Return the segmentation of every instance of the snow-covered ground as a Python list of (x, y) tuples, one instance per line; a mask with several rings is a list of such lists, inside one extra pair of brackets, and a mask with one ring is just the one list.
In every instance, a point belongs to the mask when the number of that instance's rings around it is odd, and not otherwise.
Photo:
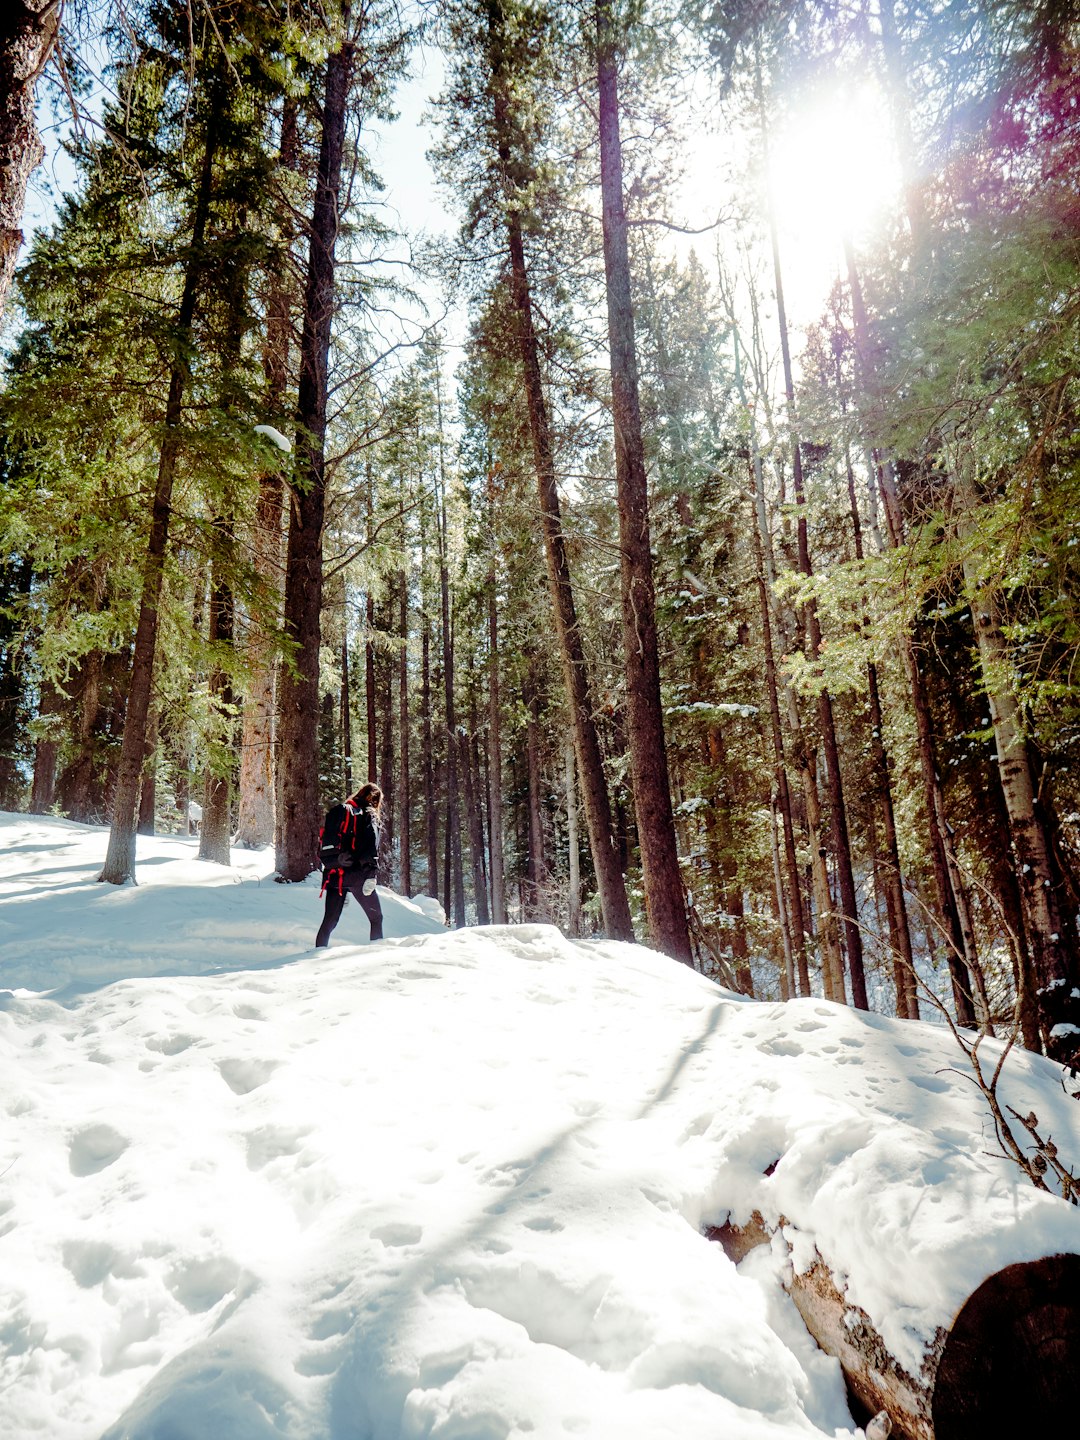
[[(744, 1001), (640, 946), (571, 942), (543, 925), (448, 932), (427, 908), (383, 892), (388, 939), (369, 947), (363, 914), (351, 901), (329, 951), (310, 950), (320, 911), (317, 888), (271, 884), (268, 855), (238, 853), (232, 872), (197, 861), (193, 840), (139, 837), (139, 887), (95, 886), (106, 832), (33, 816), (0, 816), (0, 1437), (60, 1440), (555, 1440), (706, 1440), (856, 1434), (837, 1364), (815, 1348), (779, 1281), (785, 1246), (758, 1249), (737, 1268), (701, 1232), (706, 1225), (784, 1214), (797, 1265), (819, 1250), (899, 1356), (917, 1367), (923, 1346), (987, 1274), (1012, 1261), (1080, 1248), (1080, 1212), (1035, 1190), (997, 1150), (980, 1095), (958, 1073), (964, 1059), (948, 1033), (804, 999), (785, 1006)], [(1005, 1098), (1052, 1131), (1062, 1153), (1080, 1160), (1080, 1112), (1049, 1063), (1019, 1053), (1009, 1059)]]

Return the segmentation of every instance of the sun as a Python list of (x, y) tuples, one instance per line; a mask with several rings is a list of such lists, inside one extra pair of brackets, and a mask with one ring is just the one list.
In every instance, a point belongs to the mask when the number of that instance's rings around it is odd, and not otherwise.
[(885, 99), (880, 89), (870, 81), (847, 85), (840, 79), (829, 90), (818, 89), (802, 103), (796, 103), (772, 133), (767, 178), (780, 234), (785, 271), (800, 291), (816, 291), (823, 296), (838, 270), (844, 237), (864, 241), (898, 202), (901, 191), (901, 177)]
[(849, 234), (857, 237), (879, 219), (882, 211), (895, 201), (900, 187), (900, 174), (885, 101), (879, 89), (869, 82), (846, 86), (842, 82), (826, 92), (818, 91), (807, 103), (796, 106), (775, 131), (770, 155), (769, 176), (777, 215), (783, 228), (805, 238), (822, 233), (835, 240)]

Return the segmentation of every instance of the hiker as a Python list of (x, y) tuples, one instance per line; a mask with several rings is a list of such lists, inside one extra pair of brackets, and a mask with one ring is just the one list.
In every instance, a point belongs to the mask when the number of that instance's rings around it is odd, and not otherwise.
[(380, 811), (382, 792), (378, 785), (368, 782), (342, 803), (331, 808), (326, 817), (320, 836), (320, 861), (324, 874), (325, 913), (315, 943), (316, 949), (328, 947), (330, 937), (340, 918), (347, 894), (352, 893), (367, 916), (370, 924), (370, 941), (383, 939), (383, 915), (376, 889), (378, 858)]

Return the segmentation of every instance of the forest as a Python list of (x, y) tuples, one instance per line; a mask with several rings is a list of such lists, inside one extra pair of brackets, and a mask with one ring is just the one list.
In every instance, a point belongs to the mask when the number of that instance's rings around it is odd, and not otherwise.
[[(1009, 1036), (1066, 1064), (1080, 1061), (1080, 5), (1059, 0), (480, 0), (22, 0), (0, 31), (0, 294), (4, 326), (0, 429), (0, 808), (102, 825), (102, 883), (135, 880), (139, 834), (195, 832), (204, 861), (226, 867), (235, 848), (273, 846), (282, 884), (312, 873), (323, 811), (367, 779), (382, 786), (384, 883), (439, 899), (452, 927), (549, 920), (573, 935), (641, 940), (741, 992), (770, 1000), (807, 996)], [(842, 195), (815, 197), (835, 223), (835, 280), (808, 326), (788, 316), (799, 256), (784, 244), (782, 172), (769, 162), (814, 95), (864, 92), (874, 95), (881, 167), (898, 180), (871, 228), (843, 215)], [(435, 165), (451, 241), (394, 232), (371, 140), (425, 52), (443, 77), (415, 144)], [(65, 113), (73, 186), (24, 244), (21, 216), (46, 107)], [(718, 157), (703, 221), (687, 218), (686, 164), (704, 150)], [(855, 109), (832, 162), (860, 141)]]

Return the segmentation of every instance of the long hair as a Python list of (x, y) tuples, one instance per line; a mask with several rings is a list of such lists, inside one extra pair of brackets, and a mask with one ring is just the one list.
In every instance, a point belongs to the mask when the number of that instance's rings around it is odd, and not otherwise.
[(379, 818), (382, 799), (382, 790), (377, 784), (369, 782), (360, 787), (350, 799), (361, 809), (370, 808)]

